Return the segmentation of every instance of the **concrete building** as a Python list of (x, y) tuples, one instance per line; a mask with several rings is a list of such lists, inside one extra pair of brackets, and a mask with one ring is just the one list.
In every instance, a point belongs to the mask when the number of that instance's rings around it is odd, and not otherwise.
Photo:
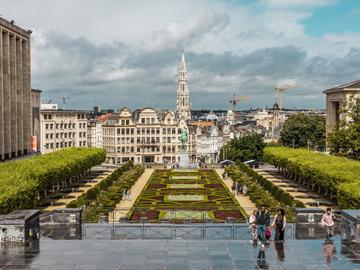
[(4, 160), (28, 154), (31, 152), (31, 124), (32, 120), (31, 111), (31, 75), (30, 52), (30, 37), (31, 31), (27, 31), (15, 25), (13, 21), (9, 22), (4, 19), (0, 18), (0, 112), (0, 160)]
[(180, 160), (180, 148), (181, 144), (179, 139), (180, 129), (180, 122), (173, 111), (162, 111), (151, 108), (145, 108), (136, 110), (132, 112), (127, 108), (123, 108), (118, 113), (114, 113), (103, 125), (103, 146), (106, 150), (107, 156), (107, 163), (116, 164), (125, 164), (129, 159), (136, 163), (153, 164), (163, 164), (178, 163)]
[(90, 121), (89, 120), (87, 127), (87, 143), (88, 147), (91, 147), (102, 148), (102, 140), (103, 135), (102, 128), (102, 123), (98, 121), (94, 120)]
[(341, 120), (346, 120), (346, 107), (348, 103), (352, 101), (353, 98), (360, 98), (360, 80), (359, 80), (337, 86), (331, 88), (324, 91), (323, 93), (326, 94), (326, 134), (330, 133), (334, 128), (337, 122)]
[(40, 109), (41, 105), (40, 102), (41, 90), (35, 89), (31, 89), (31, 98), (32, 118), (32, 146), (32, 151), (35, 152), (39, 152), (40, 150)]
[(68, 110), (58, 110), (40, 109), (40, 150), (42, 154), (53, 152), (60, 149), (70, 147), (87, 147), (87, 126), (86, 111)]

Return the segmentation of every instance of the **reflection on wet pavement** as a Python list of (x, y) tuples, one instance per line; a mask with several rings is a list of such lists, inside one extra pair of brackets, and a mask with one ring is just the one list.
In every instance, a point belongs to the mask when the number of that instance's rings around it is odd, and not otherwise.
[[(9, 244), (0, 246), (1, 262), (0, 269), (144, 269), (292, 269), (343, 269), (360, 269), (360, 245), (353, 242), (342, 242), (338, 240), (331, 241), (319, 240), (288, 240), (283, 243), (279, 242), (272, 242), (261, 250), (261, 246), (254, 245), (250, 241), (238, 240), (122, 240), (43, 240), (39, 242), (33, 242), (25, 246), (21, 245)], [(260, 250), (264, 253), (258, 259)]]

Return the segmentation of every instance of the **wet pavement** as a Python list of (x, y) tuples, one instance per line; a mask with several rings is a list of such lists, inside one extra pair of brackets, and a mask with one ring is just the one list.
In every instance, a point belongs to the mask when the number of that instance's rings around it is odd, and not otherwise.
[(94, 269), (169, 269), (173, 270), (180, 269), (287, 269), (291, 270), (302, 269), (310, 270), (335, 269), (343, 270), (350, 269), (360, 269), (360, 245), (350, 242), (315, 240), (288, 240), (283, 243), (271, 242), (269, 246), (265, 247), (265, 260), (258, 260), (259, 247), (247, 240), (47, 240), (32, 242), (27, 245), (12, 244), (0, 245), (0, 269), (85, 269), (89, 270)]

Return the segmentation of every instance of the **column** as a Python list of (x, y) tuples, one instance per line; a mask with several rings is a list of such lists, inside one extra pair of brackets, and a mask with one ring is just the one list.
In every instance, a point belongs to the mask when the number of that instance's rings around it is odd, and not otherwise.
[(16, 157), (18, 153), (17, 152), (17, 117), (18, 119), (17, 112), (17, 106), (16, 102), (17, 98), (16, 79), (16, 37), (15, 35), (11, 33), (9, 39), (10, 37), (10, 104), (11, 138), (11, 157)]
[(20, 155), (22, 154), (23, 146), (23, 123), (22, 119), (23, 111), (22, 101), (23, 99), (22, 95), (23, 90), (23, 86), (22, 79), (23, 81), (22, 53), (22, 39), (18, 37), (17, 36), (16, 43), (16, 83), (17, 89), (16, 93), (17, 97), (17, 113), (16, 111), (17, 117), (17, 143), (18, 151)]
[(3, 113), (4, 125), (4, 158), (11, 158), (11, 130), (10, 113), (11, 115), (10, 108), (10, 62), (9, 58), (10, 54), (9, 45), (9, 32), (4, 31), (2, 35), (3, 42), (2, 46), (3, 50), (3, 103), (3, 107), (4, 115)]
[(2, 62), (3, 56), (3, 42), (2, 44), (3, 37), (2, 39), (3, 35), (2, 29), (0, 26), (0, 161), (4, 159), (4, 121), (3, 117), (4, 111), (4, 107), (3, 100), (4, 102), (3, 91), (3, 60)]
[(31, 121), (30, 102), (30, 65), (29, 44), (29, 40), (23, 40), (22, 45), (22, 53), (23, 79), (23, 102), (22, 100), (23, 108), (23, 154), (29, 153), (30, 145), (30, 125)]

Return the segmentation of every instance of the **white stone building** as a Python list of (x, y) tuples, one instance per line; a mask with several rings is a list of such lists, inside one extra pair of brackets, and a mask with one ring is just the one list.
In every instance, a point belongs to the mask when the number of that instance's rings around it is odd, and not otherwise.
[(180, 122), (173, 111), (162, 111), (151, 108), (145, 108), (132, 111), (127, 108), (123, 108), (118, 113), (114, 113), (103, 125), (103, 147), (106, 149), (107, 157), (106, 163), (117, 164), (122, 164), (130, 160), (136, 163), (151, 164), (165, 164), (178, 163), (180, 160), (180, 150), (181, 144), (179, 138), (180, 131), (179, 126)]
[(102, 148), (102, 136), (103, 138), (102, 131), (102, 123), (95, 120), (91, 121), (89, 121), (87, 127), (87, 143), (88, 147), (91, 147)]
[(87, 120), (85, 116), (86, 112), (85, 111), (71, 110), (62, 110), (40, 109), (40, 152), (43, 154), (56, 151), (63, 148), (72, 147), (87, 147)]

